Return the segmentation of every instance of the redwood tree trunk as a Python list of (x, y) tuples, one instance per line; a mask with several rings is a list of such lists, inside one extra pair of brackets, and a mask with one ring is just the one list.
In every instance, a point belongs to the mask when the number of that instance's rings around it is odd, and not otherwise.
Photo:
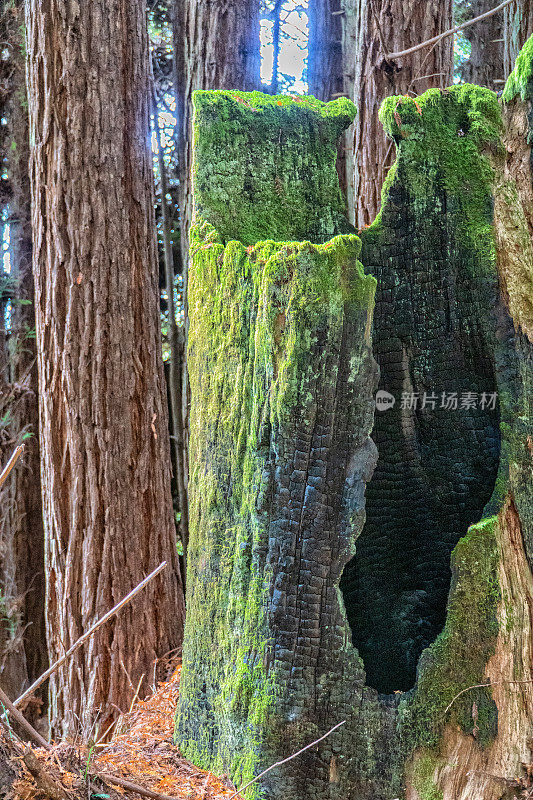
[[(353, 69), (355, 65), (355, 54), (353, 46), (355, 33), (354, 24), (357, 12), (358, 0), (311, 0), (308, 7), (309, 27), (307, 80), (310, 95), (327, 102), (343, 95), (349, 97), (353, 97)], [(341, 188), (347, 201), (348, 215), (353, 222), (353, 167), (352, 146), (354, 129), (351, 125), (339, 141), (337, 168)]]
[(504, 76), (506, 79), (514, 68), (515, 61), (521, 49), (527, 40), (533, 33), (533, 0), (515, 0), (509, 6), (504, 9)]
[(452, 37), (447, 37), (435, 46), (426, 48), (391, 62), (385, 59), (385, 54), (401, 51), (426, 40), (452, 27), (452, 0), (432, 0), (422, 3), (417, 0), (362, 0), (359, 16), (354, 100), (358, 110), (355, 126), (354, 146), (355, 154), (355, 223), (361, 228), (371, 223), (379, 210), (383, 183), (395, 156), (391, 142), (387, 140), (377, 114), (380, 104), (385, 97), (392, 95), (419, 94), (432, 87), (444, 87), (452, 83), (453, 49)]
[(120, 709), (126, 712), (142, 675), (141, 696), (154, 677), (154, 661), (181, 643), (184, 610), (170, 495), (170, 454), (160, 340), (151, 161), (149, 146), (148, 43), (143, 0), (31, 1), (27, 3), (27, 34), (35, 288), (40, 387), (40, 412), (47, 582), (47, 632), (51, 659), (59, 657), (91, 624), (165, 558), (169, 567), (112, 621), (105, 626), (56, 673), (51, 682), (51, 724), (57, 734), (90, 728), (98, 717), (101, 732)]
[(188, 229), (191, 221), (192, 201), (190, 175), (192, 148), (191, 134), (192, 108), (192, 92), (198, 89), (232, 89), (244, 91), (251, 91), (260, 88), (259, 19), (260, 0), (174, 0), (173, 29), (175, 57), (175, 80), (177, 96), (178, 140), (178, 154), (181, 191), (180, 198), (182, 247), (183, 263), (187, 264), (188, 252)]
[[(460, 73), (462, 81), (482, 86), (498, 91), (503, 88), (504, 78), (503, 53), (504, 53), (503, 32), (504, 10), (470, 26), (464, 29), (464, 35), (471, 45), (471, 51), (469, 57), (462, 66)], [(461, 21), (476, 17), (492, 9), (495, 5), (493, 0), (469, 0), (460, 4)]]
[[(260, 0), (173, 0), (174, 77), (177, 101), (177, 144), (179, 172), (180, 243), (182, 259), (185, 317), (185, 325), (187, 329), (187, 275), (189, 231), (192, 215), (191, 167), (192, 145), (192, 92), (198, 89), (232, 89), (249, 91), (260, 88), (259, 20), (260, 14)], [(189, 405), (187, 367), (184, 359), (182, 385), (182, 418), (180, 427), (184, 432), (182, 455), (183, 485), (188, 486), (188, 411)], [(180, 508), (182, 535), (188, 541), (188, 507)]]
[(308, 7), (309, 25), (308, 64), (308, 79), (309, 93), (321, 100), (329, 101), (345, 92), (344, 79), (342, 37), (343, 2), (339, 0), (311, 0)]
[(25, 66), (23, 52), (23, 5), (19, 0), (3, 15), (1, 39), (10, 43), (9, 57), (2, 62), (2, 82), (6, 92), (2, 114), (6, 121), (2, 146), (2, 156), (6, 169), (6, 186), (9, 190), (8, 215), (11, 265), (11, 323), (6, 342), (7, 346), (4, 376), (10, 387), (1, 400), (7, 438), (2, 440), (2, 462), (10, 455), (14, 445), (25, 439), (25, 451), (2, 490), (1, 508), (2, 522), (2, 595), (8, 607), (9, 626), (8, 647), (9, 653), (1, 675), (2, 684), (6, 691), (17, 696), (27, 680), (33, 681), (46, 667), (47, 657), (44, 624), (44, 539), (41, 506), (38, 430), (38, 401), (33, 290), (30, 194), (28, 167), (28, 118), (25, 87)]

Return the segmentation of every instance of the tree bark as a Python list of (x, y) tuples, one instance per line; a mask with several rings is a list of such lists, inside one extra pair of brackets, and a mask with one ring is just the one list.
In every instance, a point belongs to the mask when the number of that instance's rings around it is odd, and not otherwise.
[(115, 620), (103, 628), (51, 678), (51, 722), (53, 731), (63, 734), (90, 730), (97, 719), (101, 732), (118, 713), (127, 709), (142, 675), (141, 695), (153, 680), (155, 660), (180, 644), (184, 611), (170, 492), (170, 452), (161, 349), (149, 123), (148, 47), (144, 3), (139, 0), (91, 0), (83, 2), (29, 0), (26, 13), (36, 316), (39, 358), (41, 451), (46, 547), (48, 644), (51, 658), (58, 658), (91, 624), (165, 558), (169, 567)]
[[(461, 67), (460, 74), (462, 81), (486, 87), (499, 92), (503, 87), (505, 80), (503, 59), (504, 53), (503, 31), (504, 27), (504, 10), (464, 29), (464, 35), (471, 45), (471, 51), (469, 57)], [(493, 0), (468, 0), (460, 4), (461, 16), (461, 21), (476, 17), (492, 9), (495, 5)]]
[(516, 58), (529, 37), (533, 34), (533, 0), (516, 0), (504, 9), (504, 78), (506, 79), (514, 68)]
[(38, 425), (38, 399), (32, 254), (30, 195), (28, 167), (29, 150), (28, 125), (23, 48), (23, 3), (16, 3), (4, 12), (2, 38), (10, 44), (9, 59), (2, 61), (5, 72), (4, 87), (8, 90), (3, 111), (6, 122), (2, 149), (10, 192), (8, 211), (11, 264), (11, 326), (6, 339), (6, 378), (9, 385), (3, 399), (2, 417), (8, 413), (9, 442), (3, 442), (3, 457), (10, 454), (9, 447), (25, 439), (24, 457), (17, 464), (2, 492), (2, 596), (12, 607), (10, 634), (11, 677), (2, 671), (3, 686), (17, 697), (28, 678), (31, 682), (46, 668), (47, 658), (44, 618), (44, 537), (41, 506)]
[[(356, 18), (358, 0), (312, 0), (308, 6), (309, 28), (307, 80), (308, 79), (309, 94), (324, 102), (332, 100), (339, 96), (353, 97), (353, 71), (355, 67), (355, 57), (354, 42), (355, 29), (353, 24)], [(346, 199), (348, 217), (353, 223), (353, 159), (352, 148), (354, 127), (350, 126), (339, 141), (337, 168), (341, 188)]]
[[(500, 104), (492, 91), (470, 85), (385, 100), (380, 119), (399, 150), (379, 218), (361, 234), (363, 267), (377, 279), (372, 341), (387, 405), (376, 412), (373, 434), (379, 455), (372, 479), (375, 452), (368, 436), (373, 388), (370, 352), (359, 350), (347, 310), (336, 307), (337, 284), (358, 237), (338, 237), (321, 246), (294, 244), (303, 229), (273, 168), (280, 164), (306, 214), (308, 196), (324, 200), (313, 179), (331, 174), (298, 125), (305, 104), (294, 102), (286, 126), (265, 99), (202, 94), (197, 97), (195, 202), (197, 211), (191, 275), (191, 383), (194, 392), (189, 606), (177, 727), (181, 750), (203, 766), (229, 772), (238, 785), (345, 720), (332, 737), (260, 778), (255, 795), (267, 798), (390, 800), (401, 795), (410, 800), (497, 800), (531, 788), (533, 541), (531, 462), (533, 450), (532, 304), (531, 45), (504, 94), (504, 148)], [(344, 285), (371, 304), (353, 271)], [(309, 185), (293, 179), (291, 166), (298, 159)], [(321, 252), (335, 257), (325, 265), (316, 274)], [(304, 253), (307, 273), (299, 277)]]
[[(228, 772), (239, 787), (267, 766), (316, 739), (344, 718), (348, 694), (365, 718), (373, 713), (362, 693), (362, 669), (354, 650), (348, 647), (337, 583), (364, 520), (363, 493), (375, 461), (375, 449), (369, 438), (377, 373), (370, 349), (370, 328), (375, 284), (358, 263), (359, 241), (355, 235), (336, 236), (342, 223), (335, 163), (337, 138), (353, 118), (353, 105), (346, 98), (327, 105), (302, 100), (281, 102), (269, 95), (201, 92), (195, 99), (195, 223), (192, 229), (189, 359), (192, 395), (191, 434), (191, 532), (188, 575), (188, 611), (176, 736), (181, 752), (205, 767)], [(268, 774), (251, 796), (322, 799), (345, 741), (336, 734), (322, 744), (319, 755), (311, 751)], [(353, 797), (344, 784), (329, 791), (327, 797)], [(349, 726), (348, 740), (357, 740), (362, 728)]]
[(343, 3), (338, 0), (311, 0), (308, 9), (309, 28), (307, 77), (310, 94), (323, 101), (332, 100), (344, 93), (344, 71), (342, 41), (342, 34), (344, 10)]
[(192, 93), (199, 89), (220, 89), (250, 91), (260, 88), (259, 19), (259, 0), (173, 0), (173, 30), (175, 58), (174, 62), (177, 103), (178, 134), (177, 139), (180, 185), (181, 234), (182, 238), (181, 246), (184, 266), (188, 258), (188, 233), (192, 212), (191, 177), (192, 133)]
[(373, 221), (380, 207), (382, 186), (395, 157), (391, 144), (386, 138), (377, 115), (381, 102), (389, 95), (419, 94), (431, 87), (444, 87), (452, 83), (453, 55), (453, 38), (449, 37), (430, 47), (404, 57), (391, 64), (385, 58), (387, 52), (396, 52), (415, 45), (452, 27), (453, 21), (452, 0), (430, 0), (421, 4), (418, 0), (362, 0), (359, 14), (354, 101), (358, 110), (355, 126), (354, 145), (355, 169), (355, 225), (361, 229)]

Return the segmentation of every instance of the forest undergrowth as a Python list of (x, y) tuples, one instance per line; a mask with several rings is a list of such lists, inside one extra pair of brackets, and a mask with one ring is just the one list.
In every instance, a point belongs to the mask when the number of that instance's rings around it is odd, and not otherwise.
[[(117, 800), (121, 796), (134, 799), (148, 796), (181, 800), (220, 800), (234, 796), (235, 790), (229, 782), (197, 767), (181, 756), (173, 741), (175, 711), (179, 690), (181, 663), (175, 659), (169, 665), (167, 680), (160, 683), (152, 695), (143, 700), (137, 699), (129, 713), (121, 715), (109, 742), (97, 743), (81, 739), (75, 743), (62, 743), (52, 746), (50, 750), (25, 748), (24, 767), (13, 785), (14, 794), (20, 800), (41, 800), (46, 797), (56, 800), (72, 800), (85, 796), (90, 800)], [(143, 795), (129, 789), (107, 785), (105, 775), (111, 775), (144, 789), (148, 793)], [(0, 743), (0, 750), (4, 749), (5, 741)], [(48, 778), (51, 782), (49, 787), (44, 784)], [(103, 788), (98, 778), (102, 774)]]

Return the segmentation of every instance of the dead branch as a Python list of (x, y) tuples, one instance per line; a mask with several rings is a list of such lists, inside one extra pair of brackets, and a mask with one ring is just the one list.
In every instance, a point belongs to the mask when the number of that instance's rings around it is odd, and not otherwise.
[(14, 705), (2, 689), (0, 689), (0, 702), (11, 716), (14, 721), (23, 729), (38, 746), (48, 750), (52, 749), (47, 741), (39, 734)]
[(23, 762), (34, 779), (38, 789), (47, 797), (51, 798), (51, 800), (71, 800), (71, 795), (65, 790), (63, 786), (52, 777), (49, 772), (45, 770), (31, 748), (26, 747), (22, 756)]
[[(22, 759), (28, 770), (33, 777), (37, 786), (45, 795), (53, 800), (71, 800), (71, 795), (54, 779), (40, 762), (30, 747), (24, 746)], [(90, 770), (87, 775), (92, 779), (98, 779), (155, 800), (177, 800), (177, 799), (145, 788), (117, 776)], [(14, 706), (4, 692), (0, 688), (0, 701), (12, 715), (14, 720), (24, 729), (37, 745), (49, 752), (54, 748), (40, 735)], [(11, 734), (6, 721), (0, 718), (0, 724)], [(19, 741), (17, 736), (15, 741)]]
[(344, 720), (333, 727), (325, 734), (293, 754), (286, 758), (273, 764), (258, 775), (248, 783), (242, 787), (229, 798), (229, 800), (233, 800), (236, 798), (250, 786), (256, 782), (267, 773), (277, 767), (295, 758), (301, 754), (326, 738), (333, 732), (341, 726), (345, 724), (347, 720)]
[(105, 782), (112, 784), (146, 797), (151, 798), (154, 800), (177, 800), (177, 798), (155, 792), (140, 786), (122, 778), (104, 773), (92, 772), (90, 777), (100, 779)]
[(19, 457), (22, 453), (24, 449), (24, 445), (23, 444), (16, 447), (16, 448), (5, 467), (0, 475), (0, 487), (4, 484), (13, 468)]
[(168, 562), (164, 561), (116, 605), (99, 620), (71, 646), (65, 654), (55, 662), (14, 702), (14, 706), (18, 706), (31, 694), (39, 687), (78, 649), (104, 624), (115, 615), (132, 599), (155, 577), (166, 567)]
[(480, 15), (450, 29), (436, 36), (417, 45), (402, 51), (398, 51), (393, 53), (387, 53), (384, 57), (386, 61), (391, 61), (409, 55), (452, 35), (476, 23), (497, 13), (515, 1), (513, 0), (506, 0), (494, 8)]

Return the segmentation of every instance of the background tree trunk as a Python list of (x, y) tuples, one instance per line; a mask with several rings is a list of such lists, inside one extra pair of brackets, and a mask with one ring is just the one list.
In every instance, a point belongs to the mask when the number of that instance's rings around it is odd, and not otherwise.
[(514, 68), (516, 59), (521, 49), (527, 40), (533, 33), (533, 0), (516, 0), (504, 9), (504, 78), (507, 78)]
[(11, 676), (2, 671), (2, 684), (9, 694), (17, 696), (27, 680), (33, 681), (46, 667), (47, 656), (44, 620), (44, 537), (41, 507), (38, 424), (38, 401), (31, 229), (30, 192), (28, 169), (28, 112), (26, 103), (23, 22), (24, 16), (23, 3), (17, 2), (4, 9), (1, 19), (2, 40), (10, 43), (9, 58), (2, 62), (5, 79), (3, 86), (7, 89), (2, 114), (6, 120), (2, 149), (9, 189), (8, 218), (10, 241), (10, 286), (6, 296), (11, 300), (10, 327), (5, 340), (5, 378), (8, 383), (8, 390), (3, 397), (2, 417), (6, 420), (8, 439), (3, 442), (3, 456), (10, 455), (13, 445), (25, 440), (25, 451), (2, 490), (2, 596), (11, 609), (4, 621), (10, 620), (9, 629)]
[(380, 207), (383, 182), (394, 159), (392, 143), (386, 138), (377, 113), (382, 100), (389, 95), (419, 94), (431, 87), (445, 87), (452, 83), (453, 55), (453, 41), (451, 36), (431, 47), (426, 48), (390, 63), (385, 60), (386, 53), (400, 51), (426, 40), (451, 27), (453, 23), (452, 0), (430, 0), (422, 3), (417, 0), (361, 0), (358, 28), (354, 101), (358, 110), (355, 125), (354, 147), (355, 167), (355, 223), (360, 229), (372, 222)]
[[(332, 100), (342, 95), (352, 98), (355, 62), (355, 14), (360, 0), (311, 0), (308, 7), (309, 29), (307, 74), (309, 94), (325, 102)], [(353, 223), (353, 155), (352, 150), (354, 131), (353, 124), (343, 134), (339, 142), (337, 166), (340, 185), (347, 202), (347, 216)]]
[[(192, 92), (198, 89), (232, 89), (246, 91), (260, 89), (259, 15), (259, 0), (229, 0), (223, 3), (206, 0), (173, 0), (172, 22), (174, 46), (174, 75), (177, 103), (177, 144), (179, 181), (180, 243), (182, 267), (185, 335), (187, 331), (187, 277), (189, 229), (192, 215), (191, 171), (192, 137)], [(184, 356), (182, 382), (182, 419), (179, 427), (184, 433), (182, 457), (183, 485), (188, 486), (188, 441), (189, 393), (186, 360)], [(183, 538), (188, 541), (188, 503), (180, 509)]]
[(222, 89), (248, 91), (260, 88), (259, 21), (259, 0), (231, 0), (221, 3), (210, 0), (173, 0), (173, 30), (175, 57), (174, 61), (177, 104), (178, 134), (177, 138), (180, 184), (180, 200), (183, 264), (186, 265), (188, 256), (188, 233), (192, 212), (192, 201), (190, 176), (192, 147), (192, 92), (199, 89)]
[[(505, 9), (491, 16), (464, 29), (464, 35), (471, 45), (471, 53), (460, 69), (460, 76), (462, 81), (486, 87), (499, 92), (503, 87), (505, 80), (503, 60), (504, 51), (503, 30)], [(456, 5), (456, 22), (462, 22), (480, 15), (492, 9), (496, 4), (491, 0), (467, 0)]]
[(309, 29), (307, 77), (310, 94), (323, 101), (328, 101), (345, 93), (342, 36), (344, 9), (342, 0), (310, 0), (308, 8)]
[(169, 566), (140, 596), (101, 630), (51, 680), (51, 724), (56, 734), (91, 729), (97, 716), (101, 732), (120, 709), (126, 711), (142, 675), (141, 696), (154, 678), (154, 661), (181, 643), (184, 612), (170, 493), (170, 451), (161, 352), (149, 125), (148, 44), (143, 0), (91, 0), (81, 3), (57, 0), (44, 4), (35, 0), (26, 5), (35, 286), (40, 388), (40, 413), (47, 580), (47, 633), (51, 659), (59, 656), (99, 617), (165, 558)]

